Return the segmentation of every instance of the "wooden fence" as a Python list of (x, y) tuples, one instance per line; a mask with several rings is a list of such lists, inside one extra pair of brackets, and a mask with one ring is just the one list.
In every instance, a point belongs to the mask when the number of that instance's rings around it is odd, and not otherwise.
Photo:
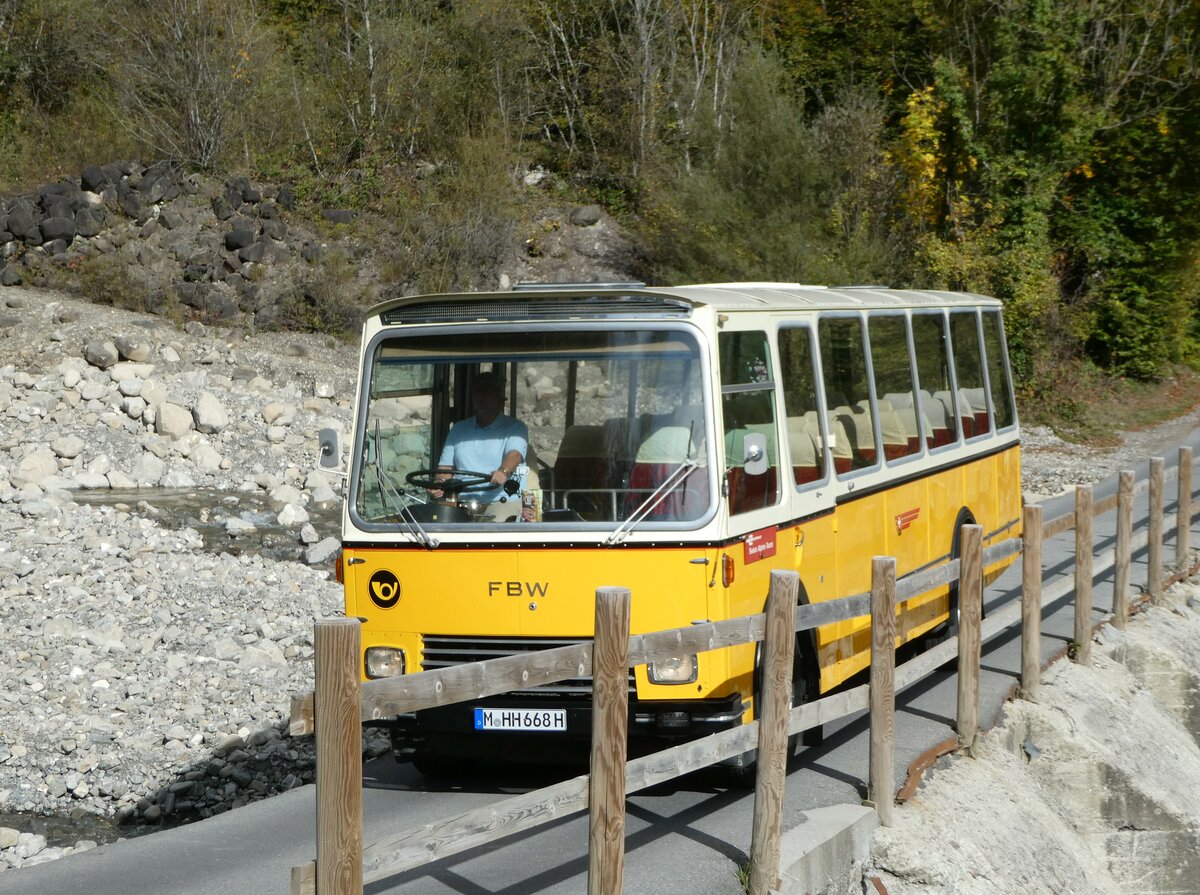
[[(1021, 691), (1036, 700), (1041, 667), (1040, 628), (1043, 607), (1075, 591), (1075, 635), (1070, 652), (1075, 661), (1089, 663), (1092, 632), (1091, 582), (1115, 566), (1112, 624), (1123, 627), (1130, 608), (1131, 554), (1147, 548), (1149, 599), (1158, 599), (1166, 585), (1195, 570), (1185, 569), (1192, 514), (1192, 451), (1181, 447), (1178, 467), (1165, 474), (1162, 458), (1151, 459), (1149, 478), (1135, 485), (1133, 472), (1120, 472), (1118, 493), (1093, 503), (1091, 486), (1077, 487), (1074, 511), (1046, 521), (1038, 504), (1024, 507), (1023, 540), (1013, 538), (984, 549), (979, 526), (964, 526), (960, 558), (897, 581), (893, 557), (875, 557), (870, 592), (816, 604), (797, 606), (798, 573), (773, 570), (764, 614), (629, 636), (629, 589), (603, 586), (596, 591), (595, 641), (360, 684), (360, 622), (343, 617), (315, 622), (316, 690), (293, 699), (291, 734), (316, 733), (316, 861), (292, 869), (291, 895), (361, 895), (365, 885), (590, 808), (588, 895), (616, 895), (622, 891), (626, 795), (755, 749), (757, 768), (748, 890), (753, 895), (764, 895), (779, 884), (780, 843), (788, 736), (870, 709), (868, 798), (883, 825), (891, 825), (895, 791), (893, 745), (895, 694), (958, 656), (957, 735), (961, 747), (970, 751), (979, 732), (980, 645), (1020, 620), (1022, 626)], [(594, 679), (591, 773), (363, 844), (361, 722), (585, 676)], [(763, 669), (757, 721), (626, 762), (628, 668), (684, 652), (698, 652), (762, 640)], [(873, 618), (870, 682), (791, 708), (794, 633), (869, 614)], [(959, 634), (896, 667), (895, 660), (895, 606), (934, 588), (959, 581)], [(983, 570), (1024, 551), (1022, 595), (982, 618)], [(1042, 567), (1042, 541), (1071, 529), (1075, 531), (1075, 571), (1045, 586)], [(1163, 577), (1163, 495), (1166, 480), (1178, 477), (1176, 573)], [(1093, 557), (1093, 519), (1117, 509), (1115, 547)], [(1149, 525), (1135, 535), (1131, 522), (1134, 497), (1149, 491)]]

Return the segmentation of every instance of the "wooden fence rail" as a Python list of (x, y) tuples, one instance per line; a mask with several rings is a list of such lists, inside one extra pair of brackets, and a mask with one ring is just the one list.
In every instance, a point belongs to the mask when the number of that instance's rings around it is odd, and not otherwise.
[[(765, 895), (778, 883), (787, 737), (870, 709), (869, 799), (883, 824), (890, 825), (894, 798), (893, 743), (896, 694), (958, 656), (957, 734), (968, 751), (978, 733), (980, 652), (982, 643), (1019, 622), (1022, 627), (1021, 689), (1026, 698), (1037, 699), (1041, 616), (1045, 607), (1076, 591), (1075, 659), (1088, 662), (1092, 634), (1091, 585), (1094, 578), (1114, 568), (1113, 624), (1123, 626), (1129, 610), (1130, 555), (1148, 549), (1147, 594), (1162, 594), (1163, 482), (1177, 477), (1175, 565), (1185, 566), (1193, 506), (1191, 449), (1180, 449), (1179, 468), (1164, 472), (1161, 458), (1151, 459), (1149, 479), (1135, 485), (1133, 472), (1121, 472), (1117, 494), (1093, 503), (1090, 485), (1077, 488), (1075, 511), (1046, 521), (1039, 505), (1024, 508), (1023, 535), (984, 547), (979, 526), (963, 526), (961, 557), (897, 581), (894, 557), (873, 559), (871, 591), (817, 604), (796, 605), (800, 577), (793, 571), (772, 571), (765, 613), (665, 631), (629, 636), (629, 590), (608, 586), (597, 590), (595, 641), (360, 684), (358, 619), (319, 620), (315, 626), (316, 690), (292, 700), (292, 735), (317, 732), (317, 861), (292, 869), (292, 895), (362, 895), (362, 886), (575, 813), (590, 810), (588, 895), (618, 895), (622, 891), (625, 796), (756, 748), (758, 764), (748, 892)], [(585, 676), (593, 677), (593, 735), (590, 773), (362, 845), (361, 722)], [(757, 721), (626, 762), (627, 669), (684, 651), (698, 652), (763, 640), (763, 682)], [(866, 615), (872, 618), (871, 682), (790, 708), (794, 633)], [(958, 582), (957, 634), (898, 667), (895, 663), (895, 606), (937, 587)], [(983, 571), (1023, 552), (1021, 596), (981, 617)], [(1075, 570), (1048, 584), (1043, 581), (1042, 548), (1045, 539), (1075, 529)], [(1118, 511), (1115, 547), (1094, 556), (1092, 520), (1114, 508)], [(1146, 529), (1133, 533), (1130, 510), (1135, 495), (1149, 491), (1151, 512)]]

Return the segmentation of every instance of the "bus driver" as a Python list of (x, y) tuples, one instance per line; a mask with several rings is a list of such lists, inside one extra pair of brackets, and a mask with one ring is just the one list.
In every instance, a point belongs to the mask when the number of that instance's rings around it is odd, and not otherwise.
[[(472, 403), (475, 410), (474, 416), (456, 422), (450, 430), (438, 462), (439, 478), (449, 478), (452, 470), (477, 471), (483, 473), (491, 469), (490, 478), (494, 488), (472, 492), (472, 496), (488, 504), (504, 494), (504, 486), (516, 473), (528, 450), (528, 430), (526, 424), (501, 412), (504, 390), (502, 377), (493, 372), (485, 372), (476, 376), (472, 385)], [(432, 497), (441, 498), (441, 490), (430, 490)]]

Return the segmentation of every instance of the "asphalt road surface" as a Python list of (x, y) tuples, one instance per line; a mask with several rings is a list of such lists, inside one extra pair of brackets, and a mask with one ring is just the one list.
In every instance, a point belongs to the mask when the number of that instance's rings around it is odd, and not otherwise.
[[(312, 861), (315, 850), (315, 790), (310, 785), (202, 822), (112, 844), (43, 865), (0, 873), (0, 895), (126, 895), (151, 892), (175, 895), (226, 895), (231, 892), (271, 895), (289, 893), (290, 867)], [(730, 787), (727, 775), (711, 768), (628, 798), (625, 891), (631, 895), (689, 892), (695, 895), (741, 895), (737, 869), (746, 862), (750, 844), (753, 792)], [(425, 893), (463, 895), (518, 895), (522, 893), (577, 893), (586, 891), (588, 828), (582, 813), (366, 887), (370, 895)], [(364, 770), (365, 842), (371, 841), (554, 782), (555, 775), (502, 772), (445, 785), (428, 780), (411, 767), (385, 758), (368, 763)], [(864, 713), (827, 726), (824, 745), (804, 750), (790, 762), (784, 813), (785, 830), (803, 822), (805, 809), (861, 801), (865, 794), (868, 750), (867, 719)], [(927, 748), (952, 736), (956, 697), (954, 674), (939, 671), (898, 694), (895, 740), (896, 782), (903, 783), (908, 764)], [(1020, 625), (1014, 625), (984, 645), (980, 713), (982, 726), (991, 726), (1020, 676)], [(1042, 658), (1059, 653), (1073, 637), (1073, 594), (1046, 608), (1042, 630)], [(1074, 533), (1069, 531), (1044, 544), (1045, 583), (1072, 572)], [(1018, 596), (1020, 562), (985, 593), (985, 612)], [(1093, 597), (1094, 622), (1110, 614), (1113, 573), (1096, 581)], [(1115, 511), (1095, 523), (1096, 552), (1112, 547), (1115, 536)], [(1073, 497), (1066, 495), (1045, 503), (1046, 520), (1071, 510)], [(1135, 557), (1132, 578), (1135, 592), (1146, 582), (1145, 551)], [(1144, 523), (1148, 501), (1144, 493), (1135, 503), (1135, 529)], [(1094, 487), (1096, 501), (1116, 491), (1115, 477)], [(1164, 560), (1173, 561), (1174, 532), (1168, 529)], [(1167, 513), (1173, 511), (1175, 488), (1167, 485)], [(1200, 449), (1200, 429), (1185, 441)], [(1145, 462), (1138, 469), (1139, 480), (1147, 475)]]

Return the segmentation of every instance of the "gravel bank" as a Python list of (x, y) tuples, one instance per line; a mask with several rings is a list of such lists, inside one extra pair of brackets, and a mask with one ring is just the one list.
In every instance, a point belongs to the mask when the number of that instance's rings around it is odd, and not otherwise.
[[(10, 288), (0, 292), (0, 678), (9, 684), (0, 691), (0, 813), (87, 815), (119, 821), (126, 832), (210, 815), (312, 780), (311, 741), (292, 741), (285, 733), (290, 694), (312, 686), (312, 618), (341, 612), (341, 592), (329, 572), (337, 531), (316, 529), (309, 512), (336, 503), (339, 483), (313, 470), (319, 428), (347, 428), (353, 396), (356, 347), (320, 337), (172, 326), (156, 318), (90, 305), (47, 291)], [(1096, 452), (1065, 445), (1043, 430), (1028, 432), (1024, 487), (1032, 494), (1054, 493), (1081, 481), (1093, 481), (1172, 443), (1192, 420), (1137, 435), (1118, 451)], [(75, 499), (81, 493), (136, 487), (215, 488), (229, 495), (214, 512), (238, 555), (204, 548), (195, 529), (171, 530), (131, 506), (87, 505)], [(55, 844), (12, 819), (0, 825), (0, 870), (52, 859), (83, 845)], [(295, 562), (255, 556), (256, 519), (243, 508), (248, 495), (269, 502), (278, 524), (294, 532)], [(364, 744), (370, 752), (387, 748), (377, 736)]]
[(895, 811), (894, 827), (877, 829), (865, 878), (876, 877), (890, 895), (995, 895), (1017, 892), (1036, 895), (1200, 892), (1200, 689), (1200, 584), (1194, 581), (1172, 589), (1163, 606), (1148, 608), (1133, 618), (1125, 631), (1102, 628), (1090, 668), (1062, 660), (1045, 671), (1037, 703), (1018, 700), (1006, 705), (1004, 720), (980, 739), (975, 756), (943, 759), (909, 802)]

